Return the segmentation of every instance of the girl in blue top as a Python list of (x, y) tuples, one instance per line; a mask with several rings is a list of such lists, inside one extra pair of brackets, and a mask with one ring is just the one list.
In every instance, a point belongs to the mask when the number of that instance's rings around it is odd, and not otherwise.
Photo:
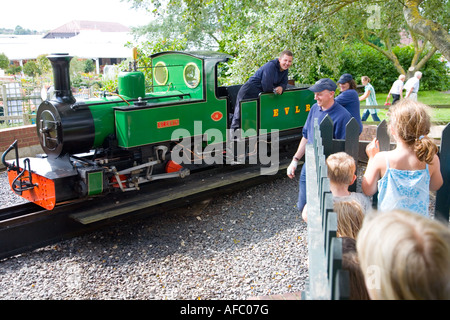
[[(374, 87), (370, 84), (370, 78), (366, 76), (362, 76), (361, 79), (362, 83), (365, 87), (364, 89), (365, 91), (363, 95), (359, 97), (359, 101), (363, 101), (366, 100), (366, 106), (373, 106), (377, 105), (376, 95)], [(362, 121), (366, 121), (370, 113), (371, 117), (375, 121), (380, 121), (380, 120), (377, 114), (377, 110), (375, 109), (366, 109), (363, 111), (363, 115), (361, 119)]]
[(443, 179), (440, 170), (440, 163), (437, 153), (438, 149), (435, 143), (427, 135), (430, 131), (431, 122), (427, 106), (419, 102), (404, 99), (391, 107), (389, 111), (389, 131), (397, 144), (394, 150), (379, 153), (378, 143), (375, 139), (367, 146), (366, 150), (369, 160), (362, 182), (362, 190), (366, 195), (371, 196), (378, 190), (378, 211), (386, 211), (397, 209), (402, 209), (412, 211), (428, 217), (429, 191), (436, 191), (443, 185)]

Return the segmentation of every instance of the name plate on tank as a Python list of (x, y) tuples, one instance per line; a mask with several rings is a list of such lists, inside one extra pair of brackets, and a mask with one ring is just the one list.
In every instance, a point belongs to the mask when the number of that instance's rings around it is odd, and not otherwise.
[(179, 119), (175, 119), (171, 120), (161, 121), (157, 122), (157, 128), (164, 128), (168, 127), (179, 126)]

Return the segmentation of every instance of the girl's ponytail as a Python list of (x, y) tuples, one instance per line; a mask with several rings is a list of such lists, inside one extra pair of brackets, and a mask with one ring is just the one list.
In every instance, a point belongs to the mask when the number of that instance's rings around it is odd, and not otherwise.
[(414, 150), (418, 159), (425, 162), (429, 164), (433, 161), (434, 155), (436, 155), (438, 151), (438, 148), (432, 139), (427, 136), (420, 136), (417, 140), (414, 145)]
[(438, 148), (432, 139), (428, 135), (430, 131), (431, 123), (429, 110), (430, 108), (422, 103), (408, 99), (403, 99), (390, 107), (389, 114), (389, 125), (395, 127), (394, 129), (398, 138), (402, 139), (406, 144), (414, 148), (417, 157), (420, 161), (424, 161), (429, 164), (431, 163), (434, 157), (438, 153)]

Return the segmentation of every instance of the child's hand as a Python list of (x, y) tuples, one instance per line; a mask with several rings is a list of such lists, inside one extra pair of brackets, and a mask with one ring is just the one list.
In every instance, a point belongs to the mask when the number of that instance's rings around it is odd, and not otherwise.
[(373, 158), (376, 154), (380, 151), (379, 144), (378, 140), (375, 138), (367, 145), (366, 149), (366, 153), (369, 159)]

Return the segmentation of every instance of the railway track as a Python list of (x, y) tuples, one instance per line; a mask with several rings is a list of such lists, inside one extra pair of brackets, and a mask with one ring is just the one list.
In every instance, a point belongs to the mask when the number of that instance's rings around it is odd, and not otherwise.
[(32, 203), (28, 203), (11, 207), (0, 209), (0, 260), (19, 254), (30, 251), (93, 231), (109, 224), (114, 224), (132, 217), (143, 217), (154, 214), (161, 214), (171, 209), (204, 199), (210, 198), (219, 193), (223, 194), (250, 187), (285, 175), (285, 170), (291, 161), (290, 157), (280, 157), (279, 167), (269, 175), (261, 175), (261, 167), (257, 165), (245, 165), (220, 167), (198, 172), (183, 179), (156, 181), (145, 186), (137, 192), (112, 194), (100, 197), (58, 205), (51, 211), (45, 210)]

